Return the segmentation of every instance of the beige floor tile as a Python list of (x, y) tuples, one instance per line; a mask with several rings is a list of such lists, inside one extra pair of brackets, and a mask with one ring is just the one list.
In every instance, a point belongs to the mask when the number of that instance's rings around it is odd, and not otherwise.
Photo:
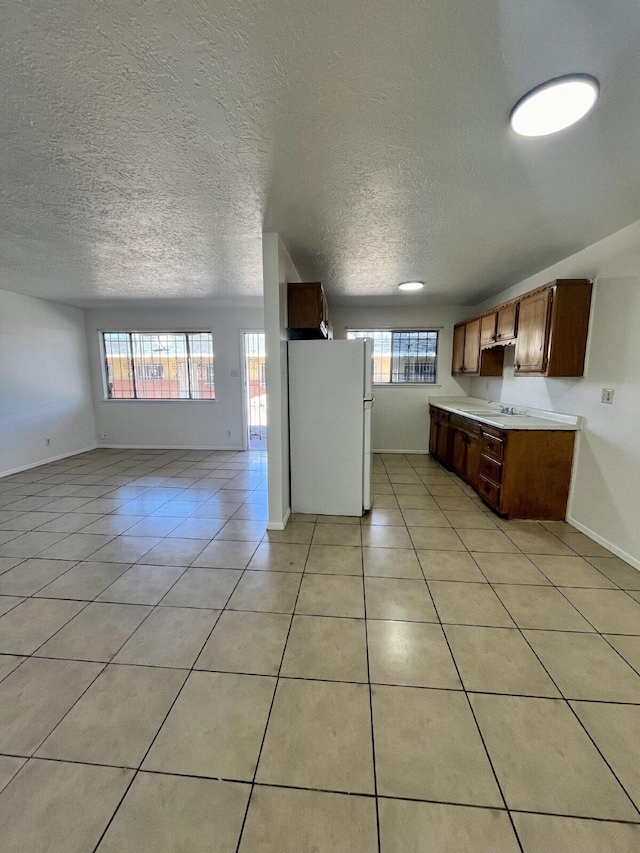
[(34, 652), (86, 606), (83, 602), (78, 602), (38, 599), (27, 599), (0, 617), (0, 653), (7, 654), (28, 655)]
[(640, 672), (640, 636), (610, 635), (604, 635), (608, 641), (622, 656), (636, 671)]
[(364, 575), (372, 577), (385, 577), (423, 579), (420, 564), (413, 549), (363, 548)]
[(144, 555), (144, 564), (151, 565), (177, 567), (186, 567), (191, 565), (210, 542), (206, 539), (176, 538), (166, 537)]
[(457, 581), (469, 581), (486, 582), (486, 579), (471, 556), (465, 552), (430, 550), (419, 550), (417, 553), (424, 575), (428, 579), (433, 579)]
[(228, 609), (283, 613), (293, 613), (302, 575), (287, 573), (246, 571), (240, 580), (227, 605)]
[(559, 591), (551, 587), (500, 584), (495, 587), (496, 592), (519, 627), (524, 628), (569, 631), (593, 631), (592, 627), (564, 597)]
[(304, 571), (309, 547), (305, 544), (293, 544), (266, 542), (259, 545), (248, 566), (252, 570), (287, 571), (300, 573)]
[(503, 803), (466, 698), (461, 692), (404, 687), (373, 686), (372, 693), (378, 794), (385, 796), (429, 799), (478, 805), (501, 807)]
[(139, 560), (162, 540), (156, 537), (147, 536), (120, 535), (91, 555), (92, 561), (127, 563), (133, 563)]
[(517, 853), (520, 849), (506, 811), (431, 803), (422, 803), (388, 799), (381, 799), (379, 803), (381, 848), (385, 853), (424, 853), (431, 850), (441, 853)]
[(640, 740), (640, 705), (612, 704), (597, 702), (570, 702), (573, 708), (625, 789), (636, 805), (640, 808), (640, 761), (638, 761), (638, 744)]
[(367, 628), (371, 683), (423, 687), (461, 689), (461, 685), (441, 627), (434, 624), (411, 622), (369, 620)]
[(209, 569), (189, 568), (161, 600), (162, 605), (202, 608), (221, 609), (226, 605), (242, 574), (242, 570), (226, 569)]
[(189, 677), (143, 764), (144, 769), (165, 772), (249, 781), (253, 777), (276, 683), (275, 679), (262, 676), (204, 672), (193, 672)]
[(131, 780), (133, 771), (117, 768), (93, 766), (53, 761), (30, 760), (0, 795), (0, 825), (4, 826), (2, 842), (5, 850), (15, 853), (86, 853), (93, 850)]
[(164, 667), (189, 668), (193, 666), (217, 620), (220, 611), (191, 608), (168, 607), (160, 607), (155, 609), (129, 639), (114, 659), (115, 663), (131, 664)]
[(135, 779), (98, 849), (99, 853), (160, 853), (164, 851), (188, 851), (192, 853), (235, 853), (250, 792), (250, 785), (207, 779), (196, 779), (141, 772)]
[(0, 792), (6, 787), (24, 764), (27, 759), (20, 757), (0, 756)]
[(10, 655), (0, 655), (0, 682), (21, 663), (26, 659), (26, 657)]
[(0, 752), (22, 755), (31, 755), (101, 671), (103, 665), (72, 661), (54, 661), (32, 658), (27, 660), (0, 683)]
[(216, 540), (255, 541), (260, 541), (265, 534), (266, 530), (266, 522), (259, 520), (247, 520), (229, 519), (216, 536)]
[(435, 527), (447, 528), (451, 526), (445, 514), (440, 510), (404, 509), (402, 512), (405, 524), (410, 527), (424, 527), (428, 528)]
[(187, 676), (185, 671), (155, 667), (123, 666), (110, 665), (105, 669), (47, 739), (36, 754), (41, 757), (100, 764), (134, 767), (139, 765)]
[(357, 682), (368, 682), (367, 653), (365, 624), (363, 619), (335, 618), (320, 616), (294, 616), (280, 675), (302, 678)]
[(640, 590), (628, 590), (628, 595), (636, 601), (640, 602)]
[(624, 592), (611, 590), (581, 589), (568, 588), (563, 590), (565, 595), (594, 627), (598, 631), (603, 633), (640, 635), (640, 604)]
[(363, 516), (361, 522), (364, 525), (397, 526), (405, 527), (405, 522), (402, 513), (399, 509), (373, 507), (370, 511)]
[[(566, 544), (555, 536), (544, 529), (540, 529), (533, 531), (517, 529), (511, 529), (506, 533), (513, 543), (525, 553), (532, 554), (563, 555), (573, 555), (574, 553)], [(476, 550), (485, 550), (480, 548)]]
[(14, 568), (0, 575), (0, 594), (5, 595), (28, 596), (32, 595), (70, 569), (75, 565), (74, 561), (56, 560), (51, 560), (32, 558), (23, 562)]
[(376, 619), (431, 622), (437, 622), (438, 620), (428, 589), (424, 580), (385, 578), (367, 578), (365, 580), (366, 614), (368, 619)]
[(470, 512), (478, 511), (478, 508), (462, 493), (460, 496), (455, 496), (439, 495), (435, 496), (435, 502), (443, 511)]
[[(41, 553), (40, 557), (48, 559), (83, 560), (105, 550), (110, 543), (120, 541), (127, 537), (114, 537), (110, 534), (92, 534), (76, 533), (68, 536), (64, 539)], [(123, 557), (117, 562), (133, 562), (137, 557), (130, 559)], [(96, 555), (96, 560), (107, 559)]]
[(362, 526), (362, 542), (363, 546), (371, 548), (396, 548), (401, 549), (414, 547), (406, 527)]
[(0, 596), (0, 616), (4, 616), (3, 615), (16, 607), (26, 599), (22, 597), (12, 596)]
[(279, 681), (260, 760), (256, 780), (264, 783), (359, 793), (373, 793), (374, 788), (369, 691), (367, 685), (319, 681), (286, 680)]
[(562, 538), (565, 543), (577, 553), (583, 556), (609, 558), (612, 556), (611, 552), (581, 532), (565, 533)]
[(445, 516), (454, 529), (496, 529), (496, 525), (489, 513), (445, 511)]
[(151, 606), (129, 605), (98, 603), (91, 603), (76, 617), (38, 650), (38, 656), (46, 657), (109, 662), (152, 610)]
[(361, 546), (361, 529), (359, 525), (352, 524), (318, 523), (315, 527), (312, 541), (314, 545), (326, 545), (357, 546)]
[(444, 629), (466, 690), (470, 691), (538, 696), (559, 697), (559, 692), (518, 630), (501, 628), (448, 625)]
[(429, 586), (439, 617), (443, 623), (497, 627), (513, 627), (513, 622), (500, 600), (490, 586), (486, 583), (451, 582), (445, 581), (429, 581)]
[(640, 590), (640, 571), (634, 568), (617, 557), (587, 557), (587, 561), (611, 580), (623, 589), (636, 590)]
[(597, 700), (604, 702), (631, 702), (640, 703), (640, 677), (609, 645), (603, 638), (593, 633), (589, 634), (570, 632), (525, 631), (525, 636), (549, 673), (567, 699)]
[(241, 569), (246, 568), (260, 542), (219, 541), (215, 540), (207, 546), (193, 563), (195, 567)]
[(564, 700), (471, 694), (471, 702), (509, 808), (518, 810), (550, 812), (583, 817), (594, 817), (624, 820), (639, 820), (638, 814)]
[(225, 524), (224, 519), (198, 518), (190, 517), (182, 521), (167, 534), (170, 538), (190, 538), (202, 540), (210, 540), (219, 533)]
[(307, 574), (303, 576), (295, 611), (298, 614), (325, 616), (364, 618), (364, 595), (362, 578), (336, 575), (321, 575)]
[(239, 853), (307, 853), (325, 851), (333, 853), (374, 853), (378, 850), (376, 824), (375, 801), (371, 798), (315, 791), (308, 791), (256, 786), (253, 791)]
[(311, 545), (305, 569), (307, 573), (318, 574), (363, 575), (362, 554), (362, 548), (354, 546)]
[(168, 591), (184, 573), (186, 569), (182, 566), (164, 566), (158, 565), (136, 564), (120, 576), (114, 583), (98, 596), (98, 601), (133, 604), (148, 605), (158, 604)]
[(416, 549), (435, 550), (443, 551), (464, 552), (466, 549), (456, 531), (450, 528), (438, 528), (412, 527), (408, 529), (413, 545)]
[(0, 552), (4, 556), (21, 556), (25, 558), (39, 556), (44, 559), (80, 560), (92, 553), (113, 537), (107, 536), (85, 536), (78, 534), (67, 536), (63, 534), (40, 532), (32, 532), (23, 535), (2, 546)]
[(499, 553), (517, 553), (518, 549), (509, 538), (500, 530), (496, 529), (492, 530), (474, 529), (461, 529), (457, 532), (465, 546), (471, 551)]
[(225, 611), (221, 615), (213, 632), (207, 642), (195, 665), (196, 669), (266, 675), (277, 675), (282, 658), (291, 620), (289, 615), (277, 613), (263, 613), (236, 611)]
[(308, 522), (315, 523), (317, 520), (317, 515), (301, 513), (292, 513), (290, 517), (290, 522)]
[(488, 580), (494, 584), (517, 584), (550, 585), (550, 581), (535, 567), (530, 558), (522, 554), (504, 554), (472, 552), (472, 556)]
[(392, 494), (377, 494), (375, 491), (381, 484), (374, 482), (372, 495), (373, 499), (372, 503), (373, 507), (395, 509), (399, 508), (397, 498)]
[(543, 815), (529, 814), (514, 814), (513, 818), (525, 853), (596, 853), (636, 853), (640, 846), (640, 826), (636, 825)]
[[(140, 537), (141, 536), (159, 538), (167, 535), (181, 524), (183, 520), (181, 517), (157, 516), (159, 517), (149, 516), (147, 517), (142, 517), (139, 522), (130, 525), (126, 528), (128, 536)], [(123, 520), (125, 524), (133, 517), (121, 516), (111, 516), (110, 518)]]
[(404, 490), (400, 491), (397, 486), (395, 492), (398, 504), (402, 511), (409, 510), (425, 510), (435, 512), (441, 512), (440, 508), (433, 497), (429, 495), (423, 486), (421, 493), (411, 493)]
[(77, 564), (48, 585), (42, 588), (37, 595), (41, 597), (70, 599), (91, 601), (95, 598), (130, 568), (130, 564), (91, 562), (85, 562)]
[(583, 558), (576, 556), (532, 555), (531, 560), (555, 586), (606, 588), (616, 588), (614, 583), (587, 562)]
[(315, 527), (314, 523), (292, 521), (290, 520), (285, 529), (281, 531), (274, 531), (270, 530), (266, 532), (266, 536), (269, 542), (275, 543), (309, 545), (313, 536)]

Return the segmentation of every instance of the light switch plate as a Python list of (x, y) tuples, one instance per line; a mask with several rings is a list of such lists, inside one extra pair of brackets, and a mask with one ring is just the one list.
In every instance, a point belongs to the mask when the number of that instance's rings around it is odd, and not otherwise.
[(607, 404), (612, 404), (613, 400), (614, 393), (614, 389), (608, 389), (604, 388), (606, 389), (602, 389), (601, 402)]

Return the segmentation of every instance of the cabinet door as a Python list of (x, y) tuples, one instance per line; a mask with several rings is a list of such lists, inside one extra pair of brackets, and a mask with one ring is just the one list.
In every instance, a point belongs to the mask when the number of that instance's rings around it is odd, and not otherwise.
[(469, 435), (467, 441), (467, 449), (465, 465), (465, 479), (474, 489), (478, 488), (481, 453), (481, 439), (479, 436)]
[(494, 313), (481, 317), (480, 336), (480, 342), (481, 346), (492, 345), (496, 340), (496, 324), (497, 316), (495, 312)]
[(516, 340), (515, 369), (515, 374), (539, 374), (545, 371), (547, 358), (549, 325), (549, 318), (551, 302), (551, 290), (547, 289), (524, 298), (520, 301), (518, 327), (518, 335)]
[(459, 375), (464, 373), (464, 361), (465, 339), (465, 325), (463, 324), (454, 327), (453, 346), (452, 369), (452, 375)]
[(467, 440), (467, 434), (457, 429), (453, 429), (452, 442), (452, 468), (460, 477), (465, 478), (466, 474)]
[(509, 340), (513, 340), (516, 336), (517, 326), (517, 302), (502, 308), (498, 311), (497, 320), (496, 339), (500, 342), (504, 342)]
[(449, 465), (449, 437), (450, 427), (445, 423), (439, 420), (438, 424), (436, 457), (438, 461), (445, 465)]
[(478, 375), (480, 371), (480, 320), (476, 319), (466, 323), (464, 346), (464, 375)]
[(430, 421), (429, 444), (429, 451), (430, 455), (437, 458), (438, 421), (432, 414)]

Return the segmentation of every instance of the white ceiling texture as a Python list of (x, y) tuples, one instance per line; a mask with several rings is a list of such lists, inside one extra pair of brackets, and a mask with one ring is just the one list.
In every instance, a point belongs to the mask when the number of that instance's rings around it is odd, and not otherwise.
[[(305, 280), (322, 280), (336, 300), (390, 302), (406, 299), (395, 286), (404, 279), (422, 278), (428, 285), (414, 301), (472, 303), (640, 218), (640, 6), (633, 0), (199, 0), (17, 0), (4, 6), (0, 38), (0, 288), (80, 305), (92, 305), (106, 299), (243, 297), (261, 294), (261, 231), (279, 231)], [(574, 127), (547, 139), (518, 139), (506, 124), (512, 104), (530, 88), (550, 78), (575, 71), (594, 74), (601, 82), (601, 98), (593, 113)]]

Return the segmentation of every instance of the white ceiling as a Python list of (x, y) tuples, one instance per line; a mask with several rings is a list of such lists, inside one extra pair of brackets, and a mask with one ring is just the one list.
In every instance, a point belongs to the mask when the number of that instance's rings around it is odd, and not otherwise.
[[(395, 284), (407, 278), (424, 278), (429, 288), (413, 299), (473, 303), (640, 218), (640, 9), (633, 0), (237, 0), (39, 0), (5, 5), (0, 41), (0, 288), (86, 306), (105, 299), (257, 296), (261, 291), (261, 231), (279, 231), (304, 278), (324, 281), (335, 299), (402, 300)], [(529, 87), (573, 70), (593, 74), (601, 81), (601, 99), (594, 112), (577, 126), (547, 139), (522, 140), (509, 133), (507, 119), (511, 106)]]

